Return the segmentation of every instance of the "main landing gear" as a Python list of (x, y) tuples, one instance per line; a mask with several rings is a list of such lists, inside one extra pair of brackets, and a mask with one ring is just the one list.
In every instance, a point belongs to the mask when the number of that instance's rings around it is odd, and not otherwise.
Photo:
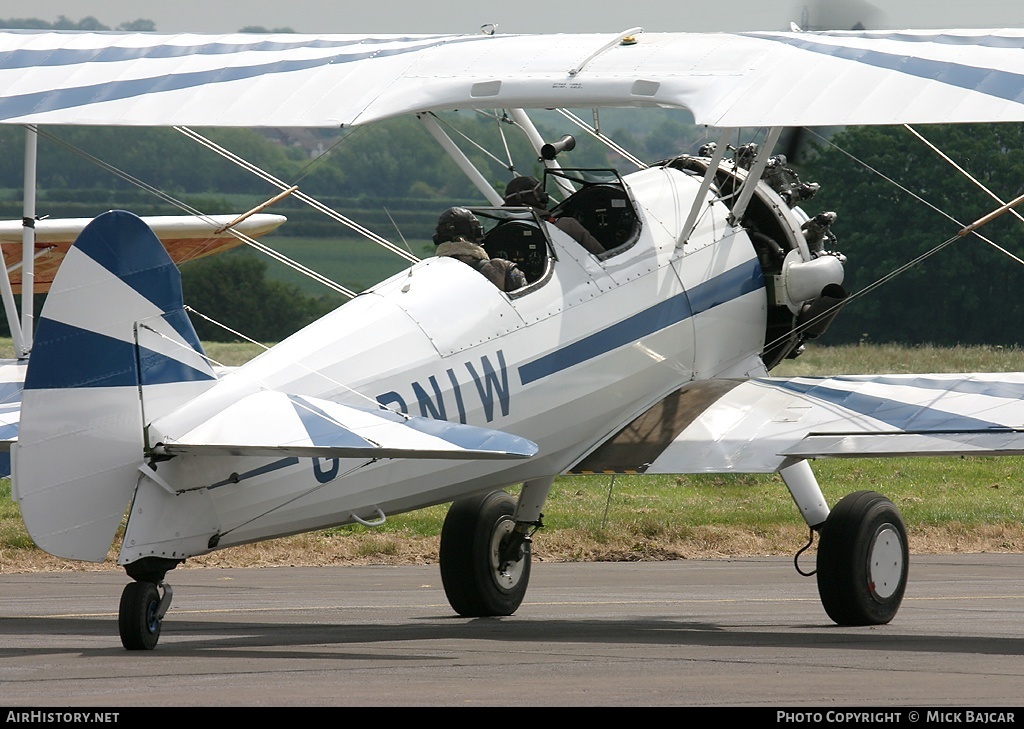
[(901, 604), (908, 578), (909, 551), (905, 526), (897, 508), (886, 497), (871, 491), (859, 491), (845, 496), (835, 507), (821, 529), (817, 560), (817, 581), (820, 598), (829, 617), (840, 626), (885, 625), (894, 618)]
[(906, 530), (898, 509), (885, 497), (873, 491), (854, 492), (841, 499), (830, 513), (810, 467), (805, 460), (794, 460), (778, 470), (808, 525), (819, 534), (816, 575), (820, 599), (828, 617), (841, 626), (885, 625), (894, 618), (902, 601), (908, 578), (909, 554)]
[(505, 492), (499, 491), (479, 496), (466, 497), (453, 503), (445, 519), (442, 529), (440, 549), (440, 567), (443, 586), (452, 608), (460, 615), (466, 617), (512, 616), (523, 601), (529, 581), (531, 561), (530, 538), (539, 524), (517, 523), (514, 519), (516, 501)]

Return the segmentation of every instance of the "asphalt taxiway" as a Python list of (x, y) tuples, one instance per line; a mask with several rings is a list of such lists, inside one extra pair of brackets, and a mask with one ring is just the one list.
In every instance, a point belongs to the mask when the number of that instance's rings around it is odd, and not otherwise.
[(455, 616), (446, 602), (437, 566), (396, 566), (238, 569), (179, 569), (168, 574), (175, 596), (155, 651), (126, 652), (117, 633), (117, 604), (126, 579), (120, 571), (0, 575), (0, 707), (274, 706), (817, 706), (880, 706), (1011, 707), (1020, 704), (1024, 683), (1024, 554), (913, 556), (907, 595), (896, 619), (886, 627), (842, 628), (833, 625), (820, 605), (814, 579), (798, 576), (790, 558), (755, 558), (632, 563), (534, 564), (529, 593), (516, 616), (498, 619), (466, 619)]

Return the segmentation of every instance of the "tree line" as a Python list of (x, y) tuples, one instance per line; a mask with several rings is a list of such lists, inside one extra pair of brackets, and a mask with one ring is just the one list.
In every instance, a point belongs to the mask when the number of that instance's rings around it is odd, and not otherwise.
[[(836, 210), (838, 246), (848, 257), (844, 287), (854, 294), (870, 289), (847, 305), (825, 336), (827, 342), (845, 343), (862, 341), (907, 343), (1016, 345), (1024, 340), (1024, 252), (1022, 218), (1010, 213), (977, 230), (987, 241), (975, 235), (958, 236), (960, 229), (999, 207), (999, 202), (953, 167), (953, 162), (1005, 202), (1024, 194), (1024, 124), (965, 124), (922, 127), (913, 132), (906, 127), (857, 127), (835, 134), (829, 143), (819, 142), (800, 171), (804, 181), (818, 180), (822, 190), (807, 204), (809, 213)], [(889, 279), (890, 275), (922, 256), (928, 256)], [(946, 153), (948, 161), (919, 138)]]

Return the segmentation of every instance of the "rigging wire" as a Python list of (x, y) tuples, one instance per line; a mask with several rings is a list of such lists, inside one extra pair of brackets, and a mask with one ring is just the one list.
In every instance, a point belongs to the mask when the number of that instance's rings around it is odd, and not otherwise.
[[(343, 383), (338, 381), (319, 370), (311, 368), (298, 360), (294, 360), (292, 364), (308, 373), (322, 378), (331, 384), (349, 393), (365, 400), (375, 409), (385, 408), (396, 414), (408, 419), (408, 415), (402, 412), (385, 407), (375, 399), (360, 392)], [(188, 305), (183, 305), (185, 311), (192, 313), (212, 324), (221, 328), (238, 337), (267, 351), (271, 350), (272, 348), (237, 331), (199, 311)], [(146, 327), (157, 335), (181, 348), (191, 350), (191, 348), (148, 327)], [(208, 361), (222, 367), (226, 366), (216, 362), (205, 355), (200, 355), (205, 357)], [(257, 384), (266, 389), (275, 389), (257, 381)]]
[[(214, 225), (215, 221), (212, 217), (184, 202), (108, 163), (41, 128), (36, 132), (48, 141), (90, 162), (133, 185), (150, 193), (168, 204)], [(248, 235), (229, 227), (226, 232), (258, 251), (318, 282), (350, 298), (354, 297), (356, 293), (260, 242)], [(207, 249), (208, 245), (197, 249), (201, 252)], [(216, 238), (212, 236), (207, 242), (211, 242)]]
[(598, 130), (596, 127), (589, 124), (576, 115), (564, 108), (554, 110), (582, 129), (614, 151), (641, 170), (649, 168), (649, 166), (641, 160)]
[[(356, 464), (344, 472), (340, 473), (324, 483), (320, 483), (310, 488), (298, 493), (294, 496), (224, 531), (218, 532), (216, 536), (218, 540), (226, 535), (276, 511), (300, 500), (335, 482), (343, 479), (354, 472), (374, 463), (378, 459), (371, 459), (362, 463)], [(359, 518), (353, 512), (352, 517)]]
[(959, 233), (893, 270), (810, 319), (792, 328), (785, 334), (765, 344), (764, 350), (768, 350), (785, 341), (789, 340), (791, 336), (807, 329), (821, 320), (836, 313), (842, 308), (874, 291), (889, 281), (954, 243), (963, 238)]
[[(305, 193), (297, 191), (292, 195), (306, 204), (406, 260), (417, 263), (420, 259), (384, 238)], [(281, 190), (291, 187), (276, 177), (191, 129), (184, 126), (175, 126), (174, 129), (182, 134)]]
[(344, 133), (329, 147), (314, 158), (298, 172), (293, 181), (293, 184), (297, 184), (317, 170), (340, 149), (359, 137), (368, 129), (375, 125), (371, 124), (357, 126), (350, 132)]
[[(840, 147), (830, 140), (820, 135), (812, 129), (807, 127), (806, 131), (866, 169), (926, 206), (962, 228), (964, 228), (965, 224), (919, 195)], [(1024, 260), (1007, 251), (993, 241), (975, 231), (971, 231), (974, 235), (987, 244), (1019, 263), (1024, 264)]]
[[(964, 168), (958, 164), (916, 130), (908, 124), (903, 124), (907, 130), (976, 186), (1001, 205), (1006, 205), (1006, 202), (993, 192)], [(1024, 265), (1024, 260), (991, 241), (982, 237), (978, 236), (984, 241), (1020, 264)], [(1008, 212), (1024, 223), (1024, 217), (1016, 209), (1009, 209)]]
[[(1003, 214), (1009, 212), (1022, 219), (1013, 207), (1024, 202), (1024, 195), (1005, 203), (992, 193), (986, 190), (996, 200), (1000, 203), (1000, 207), (967, 226), (925, 199), (812, 130), (806, 130), (849, 158), (962, 228), (959, 232), (950, 238), (887, 274), (807, 321), (791, 329), (788, 333), (765, 345), (765, 351), (789, 339), (795, 334), (808, 328), (820, 320), (832, 315), (849, 304), (873, 291), (907, 270), (954, 243), (969, 235), (973, 235), (1006, 255), (1016, 262), (1024, 264), (1021, 259), (979, 233), (977, 229)], [(961, 168), (921, 136), (914, 132), (916, 136), (931, 147), (957, 169)], [(968, 178), (972, 179), (969, 174), (961, 170)], [(979, 181), (978, 185), (985, 189)]]
[(434, 120), (459, 136), (465, 141), (497, 164), (510, 171), (513, 171), (509, 164), (502, 160), (457, 128), (433, 112), (427, 112)]
[(514, 175), (515, 173), (515, 167), (508, 141), (504, 129), (502, 125), (512, 123), (512, 121), (504, 111), (500, 118), (495, 114), (494, 116), (497, 121), (498, 132), (501, 139), (507, 160), (507, 170)]

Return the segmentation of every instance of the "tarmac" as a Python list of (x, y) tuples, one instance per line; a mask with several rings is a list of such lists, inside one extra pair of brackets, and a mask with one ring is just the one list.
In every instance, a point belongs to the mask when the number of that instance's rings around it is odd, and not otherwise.
[(121, 647), (117, 626), (118, 601), (126, 578), (120, 571), (0, 574), (0, 707), (262, 707), (357, 706), (802, 707), (820, 711), (851, 707), (1016, 707), (1024, 691), (1024, 554), (912, 556), (907, 594), (895, 621), (885, 626), (842, 628), (832, 624), (819, 603), (815, 579), (798, 575), (790, 558), (755, 558), (624, 563), (534, 563), (529, 591), (519, 612), (508, 618), (467, 619), (456, 616), (447, 604), (436, 565), (242, 569), (182, 568), (167, 574), (175, 595), (155, 651), (127, 652)]

